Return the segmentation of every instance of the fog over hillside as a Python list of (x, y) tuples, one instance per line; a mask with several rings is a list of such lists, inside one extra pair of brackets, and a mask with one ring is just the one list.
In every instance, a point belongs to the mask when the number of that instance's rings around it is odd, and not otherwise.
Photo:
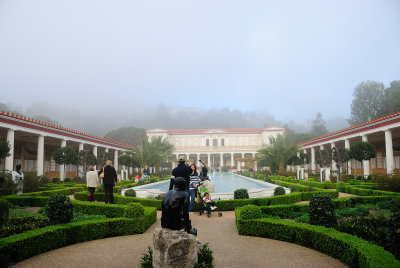
[[(23, 114), (29, 117), (42, 116), (46, 116), (65, 127), (82, 131), (101, 136), (114, 129), (122, 127), (131, 126), (148, 129), (153, 128), (178, 129), (221, 128), (255, 128), (275, 126), (285, 126), (297, 132), (310, 132), (311, 128), (311, 123), (314, 118), (306, 118), (303, 120), (277, 120), (275, 116), (269, 112), (260, 110), (255, 110), (251, 112), (245, 112), (235, 109), (224, 108), (220, 109), (205, 109), (198, 107), (189, 107), (169, 106), (165, 104), (151, 105), (127, 105), (115, 106), (105, 109), (101, 108), (97, 105), (89, 105), (73, 106), (71, 105), (72, 109), (58, 105), (41, 102), (35, 102), (25, 108), (11, 103), (4, 104), (0, 109), (5, 108), (10, 111)], [(340, 116), (324, 118), (327, 122), (327, 128), (331, 131), (346, 127), (347, 123), (344, 117)]]

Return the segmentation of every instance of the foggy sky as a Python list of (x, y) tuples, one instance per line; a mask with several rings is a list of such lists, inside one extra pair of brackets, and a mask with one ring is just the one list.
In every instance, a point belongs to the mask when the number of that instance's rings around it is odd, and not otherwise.
[(60, 109), (60, 114), (85, 127), (85, 123), (78, 117), (101, 121), (105, 118), (114, 118), (112, 125), (143, 125), (147, 114), (158, 113), (167, 116), (156, 107), (177, 107), (193, 117), (190, 113), (229, 110), (237, 110), (245, 114), (264, 113), (267, 119), (256, 122), (262, 128), (265, 122), (290, 122), (301, 126), (305, 121), (314, 119), (317, 112), (321, 112), (325, 118), (349, 119), (353, 88), (364, 80), (377, 80), (388, 86), (390, 82), (400, 78), (400, 1), (389, 1), (221, 1), (103, 1), (0, 0), (0, 102), (27, 110), (38, 101)]

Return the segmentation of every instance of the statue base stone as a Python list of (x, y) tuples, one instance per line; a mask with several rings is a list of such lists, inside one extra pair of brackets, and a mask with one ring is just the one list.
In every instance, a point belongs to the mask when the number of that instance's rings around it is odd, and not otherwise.
[(198, 252), (201, 248), (201, 243), (199, 239), (195, 236), (183, 231), (176, 231), (164, 228), (156, 228), (153, 235), (153, 244), (154, 248), (153, 255), (153, 268), (180, 268), (193, 267), (198, 260)]

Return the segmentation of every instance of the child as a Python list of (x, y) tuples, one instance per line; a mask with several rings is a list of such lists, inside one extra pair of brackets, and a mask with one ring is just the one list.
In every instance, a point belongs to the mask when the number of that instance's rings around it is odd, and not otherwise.
[(136, 174), (135, 177), (135, 183), (138, 183), (140, 178), (139, 174)]
[(210, 206), (211, 210), (215, 210), (216, 208), (215, 203), (212, 201), (210, 196), (208, 192), (207, 192), (204, 194), (203, 201)]

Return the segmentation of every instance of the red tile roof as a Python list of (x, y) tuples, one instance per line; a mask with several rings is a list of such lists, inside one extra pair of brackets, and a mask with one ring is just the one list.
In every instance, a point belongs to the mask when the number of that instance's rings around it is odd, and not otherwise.
[(361, 131), (365, 128), (369, 126), (373, 126), (375, 124), (385, 121), (395, 119), (396, 117), (400, 117), (400, 112), (396, 112), (391, 114), (380, 117), (376, 119), (365, 122), (364, 122), (360, 124), (343, 129), (318, 137), (304, 141), (299, 143), (299, 145), (303, 145), (305, 144), (314, 142), (323, 139), (330, 138), (331, 136), (333, 139), (336, 135), (344, 133), (353, 131), (358, 129)]
[(12, 113), (3, 111), (0, 111), (0, 116), (4, 116), (8, 117), (12, 119), (17, 119), (21, 121), (30, 123), (36, 125), (45, 127), (48, 129), (55, 129), (63, 131), (68, 133), (72, 133), (76, 135), (87, 137), (104, 142), (110, 143), (110, 145), (116, 145), (124, 147), (126, 147), (126, 149), (135, 148), (134, 146), (129, 145), (115, 141), (95, 136), (94, 135), (78, 131), (67, 128), (61, 127), (63, 126), (54, 125), (24, 116), (17, 114)]
[[(269, 128), (245, 128), (243, 129), (182, 129), (164, 130), (164, 131), (170, 134), (203, 134), (207, 132), (216, 131), (218, 131), (230, 133), (256, 133), (258, 134), (264, 131), (268, 131)], [(284, 130), (284, 128), (283, 128), (279, 128), (277, 129)], [(151, 131), (153, 129), (151, 129), (147, 131)]]

